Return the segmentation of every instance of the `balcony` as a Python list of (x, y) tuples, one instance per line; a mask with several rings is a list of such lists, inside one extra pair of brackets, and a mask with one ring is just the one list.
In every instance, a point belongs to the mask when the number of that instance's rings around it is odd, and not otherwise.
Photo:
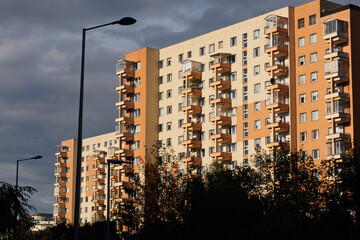
[(266, 144), (266, 147), (270, 149), (275, 148), (280, 148), (285, 150), (289, 150), (290, 146), (289, 142), (285, 142), (275, 141), (276, 142), (271, 142)]
[(190, 114), (201, 114), (202, 108), (201, 106), (189, 105), (190, 106), (186, 106), (181, 108), (183, 112), (186, 112)]
[(267, 101), (266, 109), (268, 110), (272, 110), (277, 113), (284, 113), (289, 112), (289, 104), (282, 102), (275, 101), (271, 103), (270, 101)]
[(265, 47), (265, 52), (268, 53), (269, 57), (272, 53), (275, 58), (279, 58), (284, 57), (288, 55), (288, 49), (287, 45), (283, 44), (277, 44), (273, 45), (269, 44), (267, 44), (263, 47)]
[(181, 159), (183, 163), (187, 165), (191, 165), (197, 167), (197, 166), (201, 166), (202, 162), (202, 161), (201, 157), (186, 157)]
[(55, 153), (55, 156), (62, 157), (62, 158), (66, 158), (67, 156), (67, 152), (62, 151), (60, 152)]
[(93, 189), (93, 192), (100, 194), (104, 194), (105, 190), (105, 186), (103, 185), (95, 185), (95, 189)]
[(276, 84), (271, 84), (267, 86), (266, 85), (266, 90), (269, 91), (279, 91), (285, 93), (289, 91), (289, 86), (284, 84), (278, 83), (274, 83)]
[(210, 136), (210, 139), (214, 141), (217, 141), (219, 143), (227, 143), (231, 142), (231, 136), (230, 134), (226, 134), (221, 133), (217, 134), (214, 134)]
[(126, 110), (130, 110), (134, 109), (134, 102), (127, 101), (125, 100), (126, 101), (121, 101), (116, 103), (116, 106)]
[(278, 35), (278, 34), (287, 36), (288, 32), (287, 25), (287, 18), (275, 15), (272, 14), (265, 18), (265, 34), (268, 35)]
[(134, 77), (135, 73), (133, 66), (134, 62), (126, 60), (119, 60), (116, 64), (116, 73), (117, 75), (121, 75), (121, 77), (126, 79)]
[(328, 43), (332, 42), (336, 45), (339, 44), (344, 43), (348, 41), (347, 30), (346, 22), (332, 18), (327, 20), (323, 23), (324, 30), (324, 34), (323, 39)]
[(190, 81), (192, 81), (196, 82), (201, 81), (202, 76), (201, 69), (201, 63), (199, 62), (194, 61), (190, 60), (187, 60), (183, 62), (182, 67), (182, 78), (184, 78)]
[(331, 82), (331, 79), (338, 83), (343, 82), (348, 80), (348, 75), (347, 71), (348, 69), (348, 65), (347, 61), (344, 61), (339, 59), (337, 60), (336, 60), (325, 62), (324, 66), (325, 70), (325, 80), (326, 78), (328, 82)]
[(227, 161), (231, 161), (232, 155), (232, 153), (228, 152), (215, 152), (210, 154), (210, 157), (214, 158), (214, 160), (219, 161), (225, 162)]
[(201, 131), (202, 129), (202, 124), (200, 123), (190, 122), (188, 123), (183, 123), (181, 126), (182, 128), (195, 131)]
[(133, 125), (134, 123), (134, 119), (130, 117), (118, 117), (120, 118), (116, 118), (115, 122), (118, 123), (122, 123), (126, 125)]
[(54, 185), (55, 187), (59, 187), (62, 188), (66, 186), (66, 184), (63, 180), (59, 180), (62, 178), (56, 177), (56, 179)]
[(106, 165), (104, 164), (96, 164), (94, 170), (95, 171), (98, 173), (105, 173), (105, 171)]
[(132, 190), (134, 187), (133, 183), (129, 182), (127, 182), (121, 181), (119, 186), (123, 189), (130, 190)]
[(65, 168), (61, 167), (57, 167), (55, 170), (55, 176), (57, 177), (61, 177), (61, 178), (65, 177), (67, 172), (66, 173)]
[(182, 95), (193, 95), (201, 97), (202, 93), (202, 89), (199, 88), (194, 86), (194, 85), (191, 86), (183, 90), (182, 91)]
[(210, 57), (215, 58), (215, 63), (210, 66), (210, 69), (214, 71), (216, 70), (216, 72), (222, 74), (231, 72), (231, 65), (229, 62), (229, 58), (231, 55), (232, 54), (224, 53), (218, 53), (210, 56)]
[(340, 92), (336, 92), (332, 93), (325, 95), (325, 99), (330, 99), (328, 100), (334, 99), (334, 100), (336, 99), (341, 100), (347, 102), (349, 101), (349, 97), (350, 98), (348, 93)]
[(123, 141), (127, 142), (135, 140), (134, 139), (134, 134), (133, 134), (129, 132), (121, 132), (123, 133), (118, 133), (118, 137)]
[(181, 142), (181, 144), (190, 148), (195, 149), (201, 148), (201, 140), (191, 139), (189, 140), (185, 140)]
[(211, 105), (220, 104), (226, 107), (230, 107), (231, 105), (231, 99), (222, 97), (217, 97), (219, 98), (214, 99), (213, 98), (210, 102)]
[(333, 120), (337, 123), (345, 123), (350, 121), (350, 114), (343, 112), (333, 112), (335, 113), (327, 114), (325, 117), (325, 119), (330, 120), (328, 121)]
[(105, 158), (100, 156), (99, 154), (94, 154), (93, 156), (93, 160), (98, 163), (105, 163)]
[(217, 88), (219, 90), (227, 90), (231, 89), (231, 82), (229, 81), (219, 79), (219, 80), (214, 81), (210, 83), (210, 87), (214, 88), (213, 89)]
[(118, 202), (122, 205), (132, 205), (133, 201), (133, 199), (125, 198), (121, 198), (116, 201)]
[(104, 205), (105, 197), (105, 195), (95, 195), (93, 198), (93, 203), (97, 204), (98, 205)]
[(221, 115), (217, 116), (212, 116), (210, 117), (210, 121), (214, 123), (212, 124), (223, 125), (230, 125), (231, 123), (231, 117), (229, 117), (224, 115)]
[(134, 172), (134, 167), (130, 165), (122, 165), (121, 164), (120, 171), (125, 174), (129, 174)]
[(125, 84), (117, 87), (116, 86), (116, 90), (120, 93), (120, 92), (126, 94), (133, 94), (134, 92), (134, 86), (132, 85)]
[(285, 66), (277, 64), (273, 66), (271, 66), (266, 68), (266, 70), (268, 73), (270, 75), (274, 77), (279, 77), (284, 76), (288, 74), (288, 66)]
[(114, 152), (117, 154), (119, 154), (123, 157), (133, 157), (134, 155), (134, 151), (129, 149), (120, 149)]
[(336, 134), (331, 134), (326, 136), (326, 140), (337, 140), (346, 141), (350, 141), (350, 136), (349, 134), (341, 133), (334, 133)]
[(271, 123), (266, 125), (266, 126), (269, 130), (274, 129), (275, 132), (277, 133), (281, 133), (288, 132), (289, 130), (289, 125), (290, 127), (289, 123), (277, 122), (273, 123)]
[(343, 52), (339, 51), (334, 51), (334, 52), (326, 54), (325, 56), (324, 54), (324, 59), (327, 60), (335, 60), (340, 59), (344, 61), (348, 61), (348, 53)]
[(66, 196), (66, 188), (62, 187), (55, 187), (54, 192), (54, 196), (56, 196), (62, 198)]
[(58, 159), (58, 160), (55, 164), (56, 167), (65, 167), (66, 165), (65, 161), (63, 161), (60, 159)]
[(105, 182), (105, 177), (101, 178), (97, 177), (98, 178), (93, 179), (94, 183), (100, 184), (104, 184)]

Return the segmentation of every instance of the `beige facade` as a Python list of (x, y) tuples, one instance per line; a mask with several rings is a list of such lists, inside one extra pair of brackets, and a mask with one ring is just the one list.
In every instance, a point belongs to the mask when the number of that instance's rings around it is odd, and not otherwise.
[[(360, 17), (360, 8), (352, 5), (343, 6), (323, 0), (316, 0), (297, 7), (285, 7), (265, 14), (161, 49), (144, 48), (125, 55), (125, 59), (117, 62), (116, 73), (119, 78), (119, 100), (116, 104), (120, 113), (115, 122), (119, 129), (110, 138), (117, 139), (116, 151), (111, 154), (105, 149), (109, 157), (133, 162), (132, 166), (118, 166), (112, 168), (111, 206), (112, 212), (117, 212), (116, 204), (132, 204), (133, 190), (131, 183), (134, 176), (144, 178), (139, 169), (146, 159), (146, 149), (156, 144), (172, 149), (182, 167), (198, 173), (215, 161), (219, 161), (231, 167), (251, 164), (252, 155), (260, 148), (268, 152), (281, 148), (297, 151), (301, 149), (316, 160), (333, 159), (341, 160), (346, 148), (359, 141), (359, 129), (357, 125), (359, 114), (356, 76), (360, 75), (355, 66), (359, 61), (360, 52), (358, 24)], [(81, 207), (92, 207), (91, 203), (82, 203)], [(76, 143), (69, 141), (62, 144), (72, 146)], [(91, 215), (81, 214), (82, 218), (90, 219)], [(66, 174), (73, 177), (73, 169)]]

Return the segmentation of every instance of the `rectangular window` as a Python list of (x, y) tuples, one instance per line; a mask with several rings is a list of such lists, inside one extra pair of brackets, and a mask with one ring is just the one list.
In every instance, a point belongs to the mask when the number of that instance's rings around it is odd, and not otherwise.
[(168, 147), (170, 147), (172, 144), (172, 139), (170, 138), (169, 137), (166, 141)]
[(310, 56), (310, 63), (318, 62), (317, 61), (317, 53), (311, 53)]
[(310, 44), (313, 44), (317, 42), (317, 34), (315, 33), (316, 34), (311, 34), (310, 37)]
[(247, 47), (247, 33), (246, 33), (242, 35), (243, 37), (242, 47), (245, 48)]
[(301, 85), (305, 84), (306, 81), (305, 76), (306, 75), (300, 75), (299, 78), (299, 85)]
[(306, 121), (306, 112), (304, 113), (300, 113), (300, 123), (305, 123)]
[(199, 50), (199, 55), (202, 56), (205, 54), (205, 47), (201, 47)]
[(303, 28), (305, 26), (305, 22), (304, 18), (300, 18), (302, 19), (298, 19), (298, 29)]
[(312, 153), (313, 156), (312, 156), (314, 160), (319, 159), (320, 155), (319, 157), (319, 149), (315, 149), (317, 150), (313, 150)]
[(179, 54), (178, 57), (178, 61), (180, 64), (183, 60), (183, 54)]
[(316, 24), (316, 15), (313, 15), (309, 16), (309, 25), (313, 25)]
[(219, 41), (218, 43), (218, 47), (219, 49), (223, 48), (223, 41)]
[(171, 63), (172, 59), (171, 58), (167, 58), (166, 63), (167, 61), (167, 66), (171, 66)]
[(248, 123), (246, 122), (244, 123), (243, 124), (243, 137), (248, 137)]
[(236, 72), (232, 72), (229, 76), (229, 80), (231, 81), (235, 81), (237, 79), (237, 75)]
[(305, 44), (305, 39), (306, 38), (302, 37), (298, 39), (298, 47), (303, 47)]
[(311, 82), (316, 82), (318, 80), (318, 76), (317, 72), (311, 72)]
[(215, 52), (215, 45), (214, 44), (210, 44), (209, 47), (209, 53), (211, 53)]
[(140, 141), (136, 141), (130, 144), (130, 150), (134, 150), (139, 149), (140, 145)]
[(184, 121), (185, 120), (181, 119), (178, 121), (178, 128), (181, 128), (182, 125)]
[(259, 39), (260, 37), (260, 30), (258, 29), (256, 30), (254, 30), (253, 35), (254, 39)]
[(259, 75), (260, 73), (260, 65), (256, 65), (258, 66), (254, 66), (254, 75)]
[(243, 155), (248, 155), (248, 141), (246, 140), (247, 141), (243, 141)]
[(248, 87), (246, 86), (247, 87), (243, 87), (243, 101), (247, 101), (248, 99)]
[(311, 101), (317, 101), (318, 99), (318, 91), (315, 91), (311, 92)]
[(183, 140), (184, 140), (184, 136), (179, 136), (178, 139), (178, 144), (180, 145)]
[(163, 108), (159, 108), (159, 116), (163, 116), (164, 113)]
[[(258, 138), (254, 140), (254, 145), (255, 149), (258, 148), (262, 147), (261, 146), (261, 140), (262, 139)], [(259, 163), (258, 166), (260, 165)], [(260, 161), (260, 158), (259, 159)]]
[(237, 44), (237, 37), (234, 37), (230, 38), (230, 46), (233, 47), (231, 46), (236, 46)]
[(133, 118), (141, 116), (140, 115), (140, 109), (136, 109), (130, 112), (130, 117)]
[(163, 98), (163, 92), (159, 92), (158, 96), (158, 100), (162, 100)]
[(167, 90), (167, 98), (171, 98), (172, 96), (172, 90)]
[(158, 132), (162, 132), (163, 130), (163, 124), (159, 124), (158, 127)]
[(159, 68), (163, 68), (163, 60), (162, 60), (158, 62), (158, 66)]
[(253, 51), (253, 56), (255, 57), (259, 57), (260, 55), (260, 47), (256, 47), (258, 48), (254, 48)]
[(163, 84), (163, 76), (159, 76), (158, 80), (158, 84)]
[(246, 83), (248, 79), (247, 74), (247, 69), (243, 69), (242, 74), (242, 79), (243, 83)]
[(167, 106), (167, 115), (172, 114), (172, 106), (170, 105), (171, 106)]
[(254, 109), (255, 113), (256, 111), (260, 111), (261, 109), (261, 107), (260, 102), (255, 102), (254, 105)]
[(300, 94), (299, 97), (299, 103), (302, 104), (306, 103), (306, 94), (304, 93), (305, 94)]
[(307, 132), (301, 132), (300, 135), (300, 142), (306, 142), (307, 140)]
[(312, 140), (318, 140), (319, 138), (319, 130), (318, 129), (316, 130), (312, 130)]
[(305, 64), (305, 56), (300, 56), (298, 59), (298, 65), (300, 66), (304, 66)]
[(261, 127), (261, 121), (259, 120), (255, 120), (254, 124), (254, 128), (255, 130), (259, 130)]
[(317, 110), (313, 111), (312, 110), (311, 116), (311, 120), (314, 121), (319, 120), (319, 111)]
[(235, 99), (237, 94), (236, 95), (236, 90), (231, 90), (229, 93), (229, 99)]
[(236, 134), (237, 130), (237, 126), (235, 125), (231, 126), (230, 126), (229, 130), (230, 134)]
[(192, 57), (192, 53), (193, 52), (189, 51), (187, 53), (187, 58), (191, 58)]
[(260, 93), (260, 83), (258, 83), (254, 85), (254, 93)]
[(247, 119), (248, 117), (248, 106), (249, 105), (245, 104), (243, 106), (243, 119)]
[(242, 62), (243, 66), (246, 65), (247, 65), (247, 51), (243, 51), (242, 54)]
[(166, 126), (166, 130), (169, 131), (171, 130), (172, 126), (172, 122), (167, 122)]
[(167, 74), (167, 82), (171, 82), (172, 80), (172, 74), (170, 73), (171, 74)]

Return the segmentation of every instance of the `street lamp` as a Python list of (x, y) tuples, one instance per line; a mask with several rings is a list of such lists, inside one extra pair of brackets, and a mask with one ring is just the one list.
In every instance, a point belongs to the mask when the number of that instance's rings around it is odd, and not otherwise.
[(120, 164), (127, 163), (131, 164), (132, 162), (129, 161), (117, 160), (108, 159), (107, 162), (107, 207), (106, 205), (107, 210), (107, 214), (106, 231), (106, 240), (109, 240), (110, 238), (110, 164)]
[(114, 24), (125, 25), (129, 25), (133, 24), (137, 21), (130, 17), (125, 17), (120, 20), (105, 24), (89, 28), (83, 28), (82, 35), (82, 49), (81, 68), (80, 91), (79, 111), (78, 128), (78, 144), (77, 148), (76, 171), (76, 176), (75, 183), (76, 181), (75, 194), (74, 220), (74, 239), (77, 240), (79, 239), (79, 221), (80, 199), (80, 188), (81, 168), (81, 164), (82, 142), (82, 130), (83, 108), (83, 104), (84, 82), (84, 73), (85, 51), (85, 45), (86, 31), (95, 29), (110, 25), (116, 25)]
[[(18, 197), (18, 174), (19, 162), (23, 161), (39, 159), (43, 158), (42, 156), (38, 155), (38, 156), (17, 160), (16, 175), (16, 186), (15, 184), (16, 197)], [(16, 224), (15, 231), (15, 240), (17, 237), (17, 226)], [(16, 209), (15, 207), (15, 215), (17, 219), (18, 216), (17, 207)]]

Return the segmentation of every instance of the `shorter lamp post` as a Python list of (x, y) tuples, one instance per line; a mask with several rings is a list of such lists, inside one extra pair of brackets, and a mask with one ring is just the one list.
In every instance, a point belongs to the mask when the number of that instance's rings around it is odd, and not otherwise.
[[(18, 197), (18, 174), (19, 162), (23, 161), (39, 159), (43, 158), (42, 156), (38, 155), (38, 156), (17, 160), (16, 175), (16, 186), (15, 184), (16, 197)], [(16, 224), (15, 231), (15, 240), (17, 237), (17, 226)], [(17, 208), (16, 207), (15, 210), (15, 214), (17, 220), (18, 214)]]
[(107, 213), (106, 230), (106, 240), (110, 240), (110, 164), (120, 164), (127, 163), (131, 164), (132, 162), (129, 161), (117, 160), (108, 159), (107, 162)]

